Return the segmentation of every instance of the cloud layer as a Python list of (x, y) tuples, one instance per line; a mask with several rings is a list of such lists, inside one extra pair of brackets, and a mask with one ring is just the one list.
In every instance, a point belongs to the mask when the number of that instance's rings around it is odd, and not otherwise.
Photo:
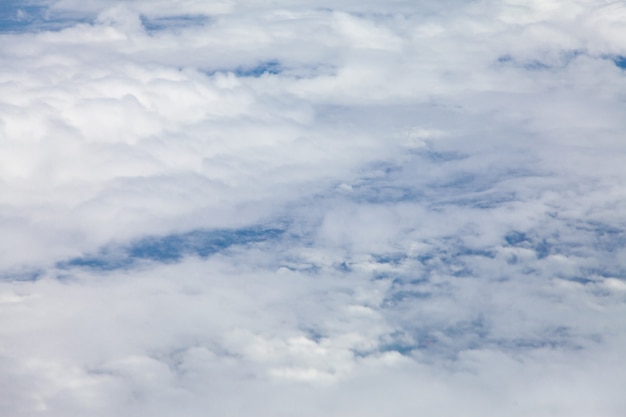
[(425, 414), (435, 416), (620, 416), (624, 409), (626, 326), (626, 245), (623, 99), (626, 91), (626, 7), (618, 1), (360, 1), (321, 2), (79, 1), (10, 2), (0, 10), (0, 277), (0, 414), (15, 416), (201, 416), (364, 416)]

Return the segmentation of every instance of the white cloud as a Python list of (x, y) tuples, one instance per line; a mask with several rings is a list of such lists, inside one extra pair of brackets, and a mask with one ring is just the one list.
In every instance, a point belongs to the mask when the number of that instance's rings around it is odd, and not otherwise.
[(624, 59), (624, 7), (619, 3), (580, 1), (311, 2), (87, 1), (41, 1), (42, 9), (28, 9), (30, 25), (0, 35), (0, 278), (0, 414), (15, 416), (117, 415), (344, 416), (412, 415), (523, 416), (620, 416), (623, 408), (625, 256), (623, 133)]

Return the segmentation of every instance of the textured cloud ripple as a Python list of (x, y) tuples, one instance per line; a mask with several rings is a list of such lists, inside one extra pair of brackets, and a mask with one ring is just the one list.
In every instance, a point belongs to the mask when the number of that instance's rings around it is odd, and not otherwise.
[(600, 0), (485, 1), (312, 1), (10, 0), (0, 7), (0, 416), (63, 416), (513, 416), (622, 417), (626, 408), (626, 139), (626, 3)]

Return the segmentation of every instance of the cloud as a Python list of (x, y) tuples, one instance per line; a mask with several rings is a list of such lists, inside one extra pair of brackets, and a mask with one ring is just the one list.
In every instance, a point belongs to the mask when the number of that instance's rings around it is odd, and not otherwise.
[[(623, 133), (624, 6), (587, 1), (367, 2), (178, 2), (50, 0), (33, 3), (14, 2), (1, 10), (0, 129), (0, 414), (13, 416), (118, 415), (341, 416), (408, 415), (619, 416), (625, 406), (623, 398), (625, 257)], [(19, 25), (4, 16), (22, 16)]]

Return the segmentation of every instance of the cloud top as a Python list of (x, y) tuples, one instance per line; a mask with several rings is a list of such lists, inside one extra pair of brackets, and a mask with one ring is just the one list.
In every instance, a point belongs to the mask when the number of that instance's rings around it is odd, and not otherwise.
[(51, 0), (7, 3), (0, 8), (0, 311), (0, 414), (15, 416), (120, 415), (320, 416), (436, 415), (497, 416), (621, 416), (623, 409), (626, 271), (626, 246), (623, 114), (626, 7), (619, 2), (573, 1), (430, 1), (248, 2)]

